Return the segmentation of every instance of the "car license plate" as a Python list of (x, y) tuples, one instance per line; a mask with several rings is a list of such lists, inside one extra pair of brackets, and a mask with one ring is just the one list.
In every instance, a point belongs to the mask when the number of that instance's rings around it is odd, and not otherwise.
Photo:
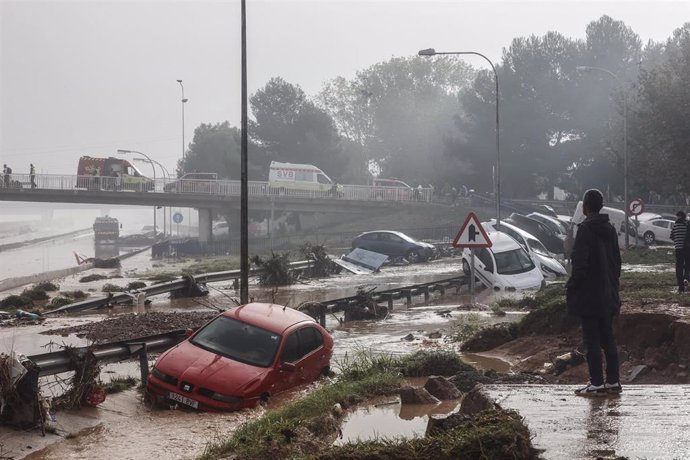
[(191, 399), (173, 392), (169, 392), (168, 398), (172, 400), (179, 402), (194, 408), (198, 408), (198, 401)]

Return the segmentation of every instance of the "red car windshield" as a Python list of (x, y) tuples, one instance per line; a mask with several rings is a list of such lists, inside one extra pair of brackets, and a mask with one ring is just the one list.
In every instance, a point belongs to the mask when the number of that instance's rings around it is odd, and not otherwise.
[(206, 350), (240, 362), (260, 367), (269, 367), (273, 361), (280, 343), (280, 335), (268, 331), (246, 323), (224, 316), (219, 316), (200, 331), (192, 338), (191, 343)]

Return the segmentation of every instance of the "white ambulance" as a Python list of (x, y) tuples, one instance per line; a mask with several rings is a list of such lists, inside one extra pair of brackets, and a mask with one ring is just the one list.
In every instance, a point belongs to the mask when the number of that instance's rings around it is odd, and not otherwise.
[(292, 191), (311, 191), (330, 192), (334, 184), (332, 180), (320, 169), (314, 165), (306, 164), (300, 164), (284, 163), (273, 161), (270, 164), (268, 185), (270, 193), (275, 194), (293, 194)]

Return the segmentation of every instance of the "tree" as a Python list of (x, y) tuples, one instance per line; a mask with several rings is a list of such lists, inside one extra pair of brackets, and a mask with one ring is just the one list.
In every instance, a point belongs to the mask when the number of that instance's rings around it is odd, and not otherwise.
[(690, 173), (688, 154), (690, 150), (690, 121), (687, 116), (690, 105), (690, 29), (690, 23), (686, 23), (674, 32), (664, 46), (659, 65), (643, 71), (640, 76), (640, 90), (631, 125), (631, 133), (633, 140), (633, 172), (636, 181), (651, 190), (668, 195), (681, 193), (686, 195), (690, 194), (690, 187), (687, 179)]
[[(178, 160), (178, 176), (190, 172), (216, 172), (223, 179), (240, 180), (240, 154), (241, 132), (239, 128), (230, 126), (229, 121), (211, 124), (202, 124), (195, 129), (194, 136), (185, 155), (184, 160)], [(248, 155), (249, 159), (248, 170), (250, 178), (256, 180), (267, 177), (268, 166), (262, 151), (250, 143)]]
[(299, 86), (293, 85), (280, 78), (272, 78), (264, 87), (251, 96), (250, 103), (255, 120), (251, 123), (249, 132), (252, 138), (263, 150), (269, 160), (286, 162), (314, 164), (325, 171), (334, 178), (341, 178), (348, 160), (343, 153), (340, 137), (331, 116), (311, 102)]
[(360, 160), (366, 165), (372, 164), (379, 174), (386, 177), (397, 177), (415, 184), (438, 183), (447, 170), (448, 163), (443, 159), (443, 139), (453, 132), (452, 118), (461, 112), (457, 97), (459, 90), (469, 84), (474, 74), (471, 68), (460, 60), (453, 58), (430, 59), (422, 57), (400, 57), (376, 64), (360, 72), (351, 80), (337, 78), (327, 83), (318, 98), (321, 105), (335, 121), (341, 135), (361, 146), (363, 156)]

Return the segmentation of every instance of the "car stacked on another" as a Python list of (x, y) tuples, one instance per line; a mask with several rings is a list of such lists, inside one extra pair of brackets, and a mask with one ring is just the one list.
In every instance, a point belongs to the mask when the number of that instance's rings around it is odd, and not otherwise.
[(421, 262), (429, 259), (433, 257), (435, 253), (435, 246), (431, 244), (415, 240), (401, 232), (385, 230), (365, 232), (352, 239), (352, 249), (359, 248), (393, 257), (404, 257), (411, 263)]
[[(538, 239), (529, 233), (509, 223), (501, 222), (500, 231), (509, 235), (528, 252), (534, 262), (540, 269), (545, 279), (552, 281), (567, 275), (567, 271), (559, 261), (555, 259)], [(496, 232), (496, 220), (492, 219), (482, 224), (487, 231), (492, 232)]]
[(516, 213), (512, 213), (505, 221), (535, 236), (547, 249), (551, 254), (558, 255), (564, 253), (564, 237), (557, 232), (538, 220)]
[[(489, 248), (475, 249), (475, 276), (488, 287), (497, 290), (538, 290), (545, 285), (544, 277), (541, 271), (535, 264), (529, 254), (511, 237), (507, 234), (502, 232), (489, 232), (488, 236), (493, 245)], [(464, 274), (469, 274), (471, 266), (471, 253), (469, 249), (464, 249), (462, 256), (462, 265)]]
[(252, 303), (236, 307), (219, 315), (179, 344), (161, 355), (156, 362), (148, 378), (147, 395), (155, 403), (180, 404), (184, 407), (211, 411), (234, 410), (253, 406), (259, 401), (296, 386), (309, 383), (328, 372), (333, 349), (333, 340), (329, 333), (309, 316), (296, 310), (280, 305), (260, 303)]

